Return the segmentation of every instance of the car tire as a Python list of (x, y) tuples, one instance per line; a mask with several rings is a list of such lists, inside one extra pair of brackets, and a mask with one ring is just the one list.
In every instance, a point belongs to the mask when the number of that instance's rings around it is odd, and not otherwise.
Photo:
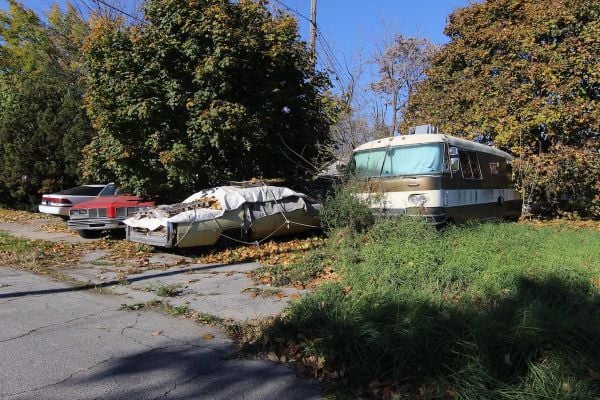
[(102, 231), (98, 230), (92, 230), (85, 229), (81, 230), (78, 230), (79, 236), (86, 239), (91, 239), (98, 238), (102, 235)]
[(69, 216), (59, 215), (59, 219), (60, 217), (63, 221), (67, 221), (71, 218)]

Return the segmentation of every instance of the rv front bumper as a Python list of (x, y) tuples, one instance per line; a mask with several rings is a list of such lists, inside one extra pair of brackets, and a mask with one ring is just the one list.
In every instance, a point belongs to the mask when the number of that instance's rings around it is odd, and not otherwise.
[(423, 217), (429, 223), (433, 225), (441, 225), (446, 223), (447, 217), (445, 209), (442, 207), (409, 207), (411, 208), (399, 209), (374, 210), (374, 214), (378, 216), (389, 217), (398, 217), (402, 216), (419, 217)]
[(124, 219), (112, 218), (100, 218), (96, 219), (70, 219), (68, 222), (68, 227), (73, 230), (102, 230), (121, 229), (125, 228), (125, 224), (123, 222)]

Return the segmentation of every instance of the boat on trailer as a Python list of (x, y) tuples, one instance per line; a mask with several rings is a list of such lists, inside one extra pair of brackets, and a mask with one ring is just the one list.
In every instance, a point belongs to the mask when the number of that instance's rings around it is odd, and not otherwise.
[(195, 193), (180, 203), (171, 205), (163, 205), (145, 210), (124, 221), (126, 228), (126, 238), (131, 241), (166, 248), (184, 248), (215, 245), (221, 238), (248, 243), (257, 242), (276, 237), (320, 229), (319, 213), (322, 206), (304, 194), (285, 187), (268, 185), (260, 182), (216, 187)]

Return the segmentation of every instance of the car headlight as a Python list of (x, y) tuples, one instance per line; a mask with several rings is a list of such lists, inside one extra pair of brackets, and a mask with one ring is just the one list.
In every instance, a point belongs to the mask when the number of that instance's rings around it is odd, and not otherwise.
[(408, 197), (408, 201), (412, 204), (416, 206), (420, 206), (421, 207), (425, 205), (429, 200), (428, 196), (424, 194), (413, 194)]

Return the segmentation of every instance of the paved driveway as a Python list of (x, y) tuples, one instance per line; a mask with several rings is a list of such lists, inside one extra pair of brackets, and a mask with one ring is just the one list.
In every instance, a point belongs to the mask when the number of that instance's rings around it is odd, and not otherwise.
[(319, 398), (319, 388), (316, 383), (300, 379), (289, 368), (265, 361), (231, 359), (235, 352), (235, 345), (218, 330), (181, 318), (171, 317), (151, 311), (132, 312), (120, 311), (121, 297), (85, 291), (71, 291), (68, 285), (47, 278), (8, 268), (0, 268), (0, 399), (290, 399), (304, 399)]

